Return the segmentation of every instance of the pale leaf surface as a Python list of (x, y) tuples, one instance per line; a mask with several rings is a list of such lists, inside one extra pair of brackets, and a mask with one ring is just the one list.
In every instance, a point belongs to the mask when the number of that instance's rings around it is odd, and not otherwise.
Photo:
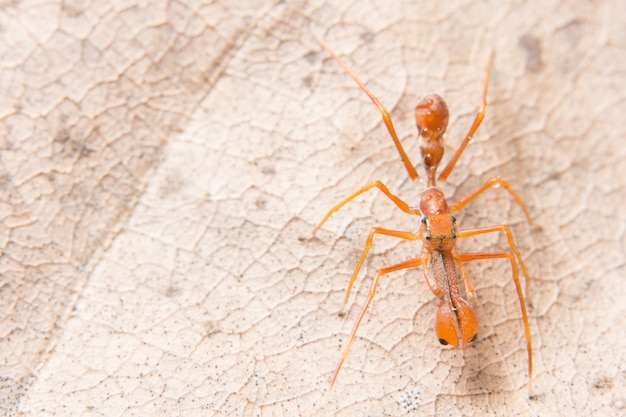
[[(0, 414), (30, 416), (75, 415), (132, 416), (358, 416), (381, 415), (519, 416), (624, 415), (626, 399), (626, 294), (624, 256), (626, 217), (626, 126), (626, 27), (624, 2), (535, 1), (525, 2), (292, 1), (140, 2), (132, 1), (0, 2), (0, 147), (0, 246)], [(330, 378), (377, 268), (417, 256), (421, 245), (379, 238), (354, 288), (346, 318), (338, 317), (344, 292), (371, 226), (416, 231), (420, 220), (403, 214), (375, 190), (335, 214), (314, 238), (311, 230), (331, 206), (370, 181), (379, 180), (411, 204), (417, 204), (421, 184), (410, 182), (375, 108), (314, 39), (314, 32), (334, 48), (391, 111), (404, 146), (422, 173), (411, 110), (421, 95), (434, 90), (446, 98), (451, 112), (448, 158), (468, 128), (479, 106), (486, 64), (494, 51), (488, 111), (483, 125), (443, 189), (453, 201), (470, 193), (489, 177), (500, 175), (526, 200), (535, 221), (532, 226), (502, 189), (487, 192), (457, 216), (461, 229), (509, 223), (532, 274), (530, 320), (534, 346), (535, 376), (529, 401), (527, 359), (519, 305), (506, 261), (478, 262), (467, 267), (478, 294), (479, 338), (463, 351), (440, 346), (432, 329), (436, 302), (417, 270), (385, 276), (335, 386), (329, 391)], [(506, 250), (506, 238), (497, 235), (460, 242), (459, 251)]]

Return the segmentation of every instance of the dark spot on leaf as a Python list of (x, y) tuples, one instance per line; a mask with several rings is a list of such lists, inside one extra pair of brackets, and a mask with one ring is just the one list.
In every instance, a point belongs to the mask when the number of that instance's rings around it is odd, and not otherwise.
[(304, 55), (304, 59), (310, 63), (314, 63), (318, 58), (319, 53), (316, 51), (311, 51)]
[(360, 38), (360, 39), (366, 43), (370, 43), (372, 42), (374, 38), (374, 34), (372, 32), (368, 31), (361, 33)]
[(537, 37), (527, 34), (519, 39), (518, 43), (521, 48), (525, 50), (526, 54), (526, 68), (529, 72), (534, 73), (539, 72), (543, 66), (542, 59), (542, 46), (540, 41)]

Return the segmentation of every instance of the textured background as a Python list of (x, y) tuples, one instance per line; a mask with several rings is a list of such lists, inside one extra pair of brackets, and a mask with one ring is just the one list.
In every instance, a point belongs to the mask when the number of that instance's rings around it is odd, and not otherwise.
[[(519, 416), (623, 415), (626, 411), (626, 294), (624, 256), (626, 217), (626, 127), (626, 7), (622, 1), (453, 1), (440, 5), (430, 1), (214, 1), (0, 1), (0, 321), (0, 415), (298, 416), (441, 415)], [(436, 303), (417, 270), (386, 276), (333, 391), (328, 390), (329, 379), (376, 268), (414, 256), (420, 245), (379, 238), (357, 284), (346, 319), (337, 316), (347, 282), (372, 225), (415, 231), (419, 225), (374, 191), (335, 215), (314, 239), (310, 232), (328, 208), (367, 182), (378, 179), (414, 205), (419, 191), (407, 177), (375, 108), (314, 40), (314, 31), (337, 50), (391, 111), (408, 152), (418, 161), (412, 110), (420, 95), (433, 90), (445, 96), (451, 111), (448, 150), (457, 146), (479, 106), (485, 66), (492, 48), (495, 52), (487, 118), (443, 190), (454, 200), (468, 194), (492, 175), (502, 175), (525, 198), (536, 223), (531, 227), (504, 191), (489, 191), (458, 216), (462, 228), (510, 223), (532, 273), (531, 328), (535, 349), (534, 398), (528, 400), (526, 353), (518, 303), (506, 261), (484, 261), (468, 267), (478, 293), (479, 339), (464, 351), (440, 347), (432, 328)], [(460, 243), (461, 250), (499, 250), (507, 246), (504, 237), (492, 236)]]

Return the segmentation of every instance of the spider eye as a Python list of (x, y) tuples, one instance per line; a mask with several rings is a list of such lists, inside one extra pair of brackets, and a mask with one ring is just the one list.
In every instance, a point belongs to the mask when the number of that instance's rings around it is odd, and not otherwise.
[(421, 221), (422, 225), (427, 225), (428, 222), (427, 217), (422, 217)]

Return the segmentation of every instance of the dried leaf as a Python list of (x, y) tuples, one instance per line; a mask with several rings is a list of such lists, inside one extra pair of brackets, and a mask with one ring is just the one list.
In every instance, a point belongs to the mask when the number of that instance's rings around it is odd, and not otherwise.
[[(624, 273), (626, 157), (624, 115), (625, 9), (623, 2), (419, 2), (259, 1), (241, 2), (4, 2), (1, 9), (0, 190), (0, 319), (0, 409), (7, 415), (319, 415), (509, 415), (623, 415), (626, 397)], [(359, 279), (345, 319), (337, 316), (347, 283), (371, 226), (415, 230), (418, 224), (374, 191), (335, 215), (315, 238), (310, 232), (328, 208), (369, 181), (378, 179), (414, 205), (420, 192), (408, 178), (374, 106), (315, 41), (314, 32), (340, 53), (391, 112), (408, 153), (419, 162), (411, 111), (420, 95), (435, 90), (446, 98), (451, 112), (448, 155), (460, 141), (479, 106), (485, 67), (492, 49), (495, 57), (486, 120), (444, 188), (452, 200), (468, 195), (490, 176), (501, 175), (524, 197), (535, 219), (532, 228), (506, 193), (491, 190), (458, 216), (462, 228), (509, 223), (532, 273), (530, 309), (535, 365), (532, 400), (527, 398), (527, 363), (520, 309), (506, 262), (481, 262), (468, 268), (478, 293), (479, 340), (463, 351), (440, 347), (432, 329), (436, 304), (417, 270), (385, 276), (334, 388), (329, 391), (329, 379), (377, 268), (415, 256), (420, 246), (380, 238)], [(464, 251), (505, 249), (507, 239), (498, 236), (461, 242)]]

